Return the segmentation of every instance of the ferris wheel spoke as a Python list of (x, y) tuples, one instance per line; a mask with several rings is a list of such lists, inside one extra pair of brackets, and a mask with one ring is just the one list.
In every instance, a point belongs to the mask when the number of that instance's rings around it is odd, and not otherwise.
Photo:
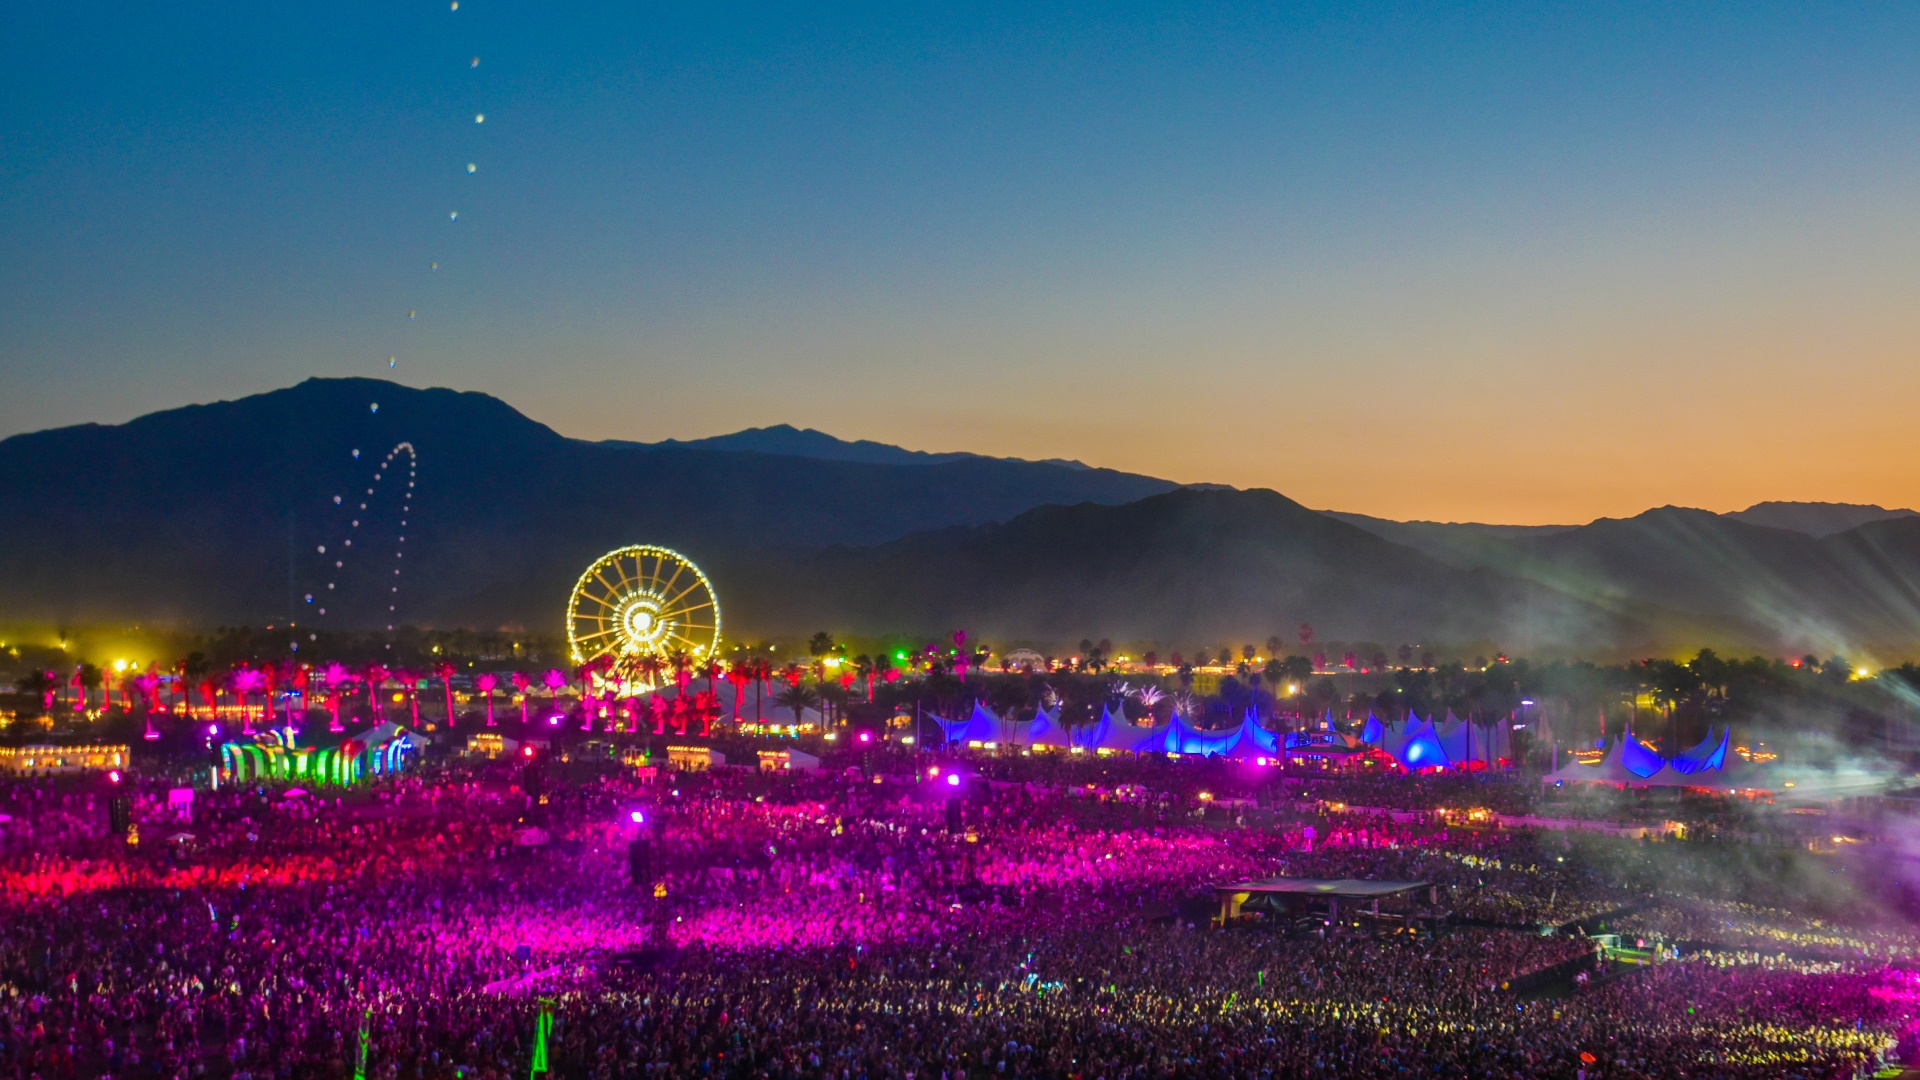
[(579, 594), (581, 600), (589, 601), (611, 611), (617, 609), (618, 605), (617, 600), (614, 596), (598, 596), (584, 591)]
[(658, 617), (662, 619), (675, 618), (704, 610), (712, 607), (712, 601), (708, 599), (700, 602), (677, 607), (662, 611)]
[(693, 583), (671, 598), (667, 600), (661, 605), (663, 609), (670, 609), (689, 594), (702, 587), (704, 583), (697, 578)]
[(657, 593), (663, 596), (669, 593), (680, 579), (686, 568), (685, 563), (674, 563), (672, 577), (662, 580), (656, 577), (660, 585)]
[[(607, 589), (610, 596), (617, 597), (624, 595), (625, 591), (623, 587), (617, 587), (607, 581), (598, 567), (593, 572), (594, 579)], [(622, 582), (624, 587), (625, 582), (624, 574), (622, 574)], [(618, 573), (617, 564), (614, 568)]]

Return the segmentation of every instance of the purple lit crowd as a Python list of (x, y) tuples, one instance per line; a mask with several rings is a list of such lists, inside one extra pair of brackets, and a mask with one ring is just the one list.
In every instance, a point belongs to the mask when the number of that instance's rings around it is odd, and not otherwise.
[[(929, 779), (926, 759), (869, 774), (682, 773), (550, 768), (537, 806), (505, 764), (450, 759), (361, 791), (200, 790), (189, 813), (167, 805), (165, 780), (133, 777), (137, 845), (109, 834), (105, 785), (98, 777), (0, 781), (0, 1077), (348, 1078), (363, 1055), (369, 1078), (519, 1077), (529, 1072), (538, 1000), (552, 1002), (551, 1070), (555, 1077), (734, 1077), (938, 1080), (1026, 1077), (1830, 1078), (1866, 1076), (1915, 1036), (1920, 979), (1909, 967), (1920, 938), (1870, 908), (1796, 914), (1785, 879), (1732, 876), (1717, 850), (1448, 825), (1424, 809), (1471, 792), (1448, 780), (1375, 813), (1341, 805), (1387, 805), (1365, 780), (1230, 794), (1206, 790), (1209, 774), (1163, 763), (1092, 783), (1074, 767), (943, 762), (970, 774), (959, 790)], [(1407, 919), (1212, 926), (1214, 885), (1275, 875), (1424, 881)], [(645, 829), (660, 890), (628, 881), (628, 844)], [(1600, 960), (1586, 931), (1609, 931), (1635, 961)]]

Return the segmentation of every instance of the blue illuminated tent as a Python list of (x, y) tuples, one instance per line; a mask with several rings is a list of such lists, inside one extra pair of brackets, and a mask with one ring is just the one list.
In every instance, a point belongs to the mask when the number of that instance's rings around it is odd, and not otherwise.
[(1076, 744), (1071, 732), (1058, 723), (1058, 709), (1051, 713), (1041, 708), (1027, 728), (1023, 742), (1034, 748), (1068, 749)]
[(1402, 766), (1410, 770), (1417, 770), (1439, 767), (1443, 768), (1451, 765), (1451, 761), (1443, 748), (1432, 725), (1425, 721), (1414, 721), (1409, 724), (1405, 736), (1405, 740), (1399, 751), (1393, 755)]
[(1638, 777), (1651, 778), (1667, 764), (1658, 753), (1635, 736), (1629, 724), (1625, 732), (1618, 749), (1621, 766)]
[(1253, 709), (1249, 708), (1245, 711), (1239, 733), (1242, 743), (1251, 743), (1255, 750), (1263, 752), (1277, 752), (1280, 744), (1279, 736), (1259, 723), (1257, 716)]
[(976, 702), (969, 717), (964, 721), (954, 722), (940, 721), (948, 743), (970, 746), (1011, 742), (1014, 733), (1011, 725)]
[(1694, 747), (1677, 755), (1666, 763), (1677, 773), (1688, 775), (1707, 770), (1719, 770), (1724, 767), (1730, 739), (1730, 728), (1722, 728), (1717, 739), (1711, 726), (1702, 742)]
[(1089, 737), (1081, 744), (1089, 750), (1113, 752), (1165, 752), (1177, 715), (1167, 724), (1145, 729), (1133, 725), (1126, 718), (1124, 712), (1112, 712), (1103, 707), (1101, 720), (1091, 729)]
[(1369, 712), (1367, 719), (1360, 736), (1360, 741), (1365, 744), (1376, 745), (1380, 744), (1385, 734), (1385, 727), (1373, 713)]
[(1240, 740), (1242, 728), (1238, 727), (1229, 731), (1218, 732), (1200, 731), (1189, 726), (1176, 715), (1171, 721), (1166, 746), (1167, 752), (1206, 756), (1227, 754)]

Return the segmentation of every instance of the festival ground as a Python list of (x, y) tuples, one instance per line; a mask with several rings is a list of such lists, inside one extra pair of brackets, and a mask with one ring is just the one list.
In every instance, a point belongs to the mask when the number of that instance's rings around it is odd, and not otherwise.
[[(0, 1076), (351, 1076), (365, 1018), (369, 1077), (521, 1076), (531, 1068), (540, 999), (555, 1003), (548, 1051), (554, 1075), (803, 1077), (1159, 1076), (1850, 1077), (1910, 1048), (1920, 1007), (1919, 937), (1866, 889), (1811, 889), (1809, 880), (1859, 872), (1850, 856), (1778, 851), (1758, 860), (1748, 845), (1450, 825), (1434, 808), (1477, 790), (1492, 804), (1535, 790), (1503, 779), (1335, 781), (1208, 800), (1227, 775), (1218, 763), (941, 760), (966, 775), (957, 829), (949, 829), (949, 787), (903, 756), (868, 774), (657, 773), (554, 765), (531, 812), (546, 843), (528, 847), (529, 803), (517, 764), (449, 759), (340, 797), (285, 796), (284, 786), (201, 795), (188, 822), (173, 819), (161, 776), (138, 779), (137, 847), (110, 836), (99, 775), (15, 782), (0, 791), (5, 833), (0, 959)], [(1417, 919), (1392, 926), (1343, 910), (1338, 921), (1213, 923), (1216, 885), (1280, 876), (1431, 882)], [(655, 889), (629, 880), (628, 845), (642, 827), (653, 832)], [(1087, 794), (1084, 769), (1107, 769), (1105, 796)], [(1399, 812), (1333, 809), (1363, 799)]]

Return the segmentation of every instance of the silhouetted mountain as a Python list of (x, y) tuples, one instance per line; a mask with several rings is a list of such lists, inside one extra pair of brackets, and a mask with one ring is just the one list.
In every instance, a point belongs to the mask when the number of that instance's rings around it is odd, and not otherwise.
[(1534, 526), (1420, 521), (1403, 522), (1338, 511), (1323, 511), (1326, 515), (1355, 526), (1386, 540), (1416, 549), (1451, 566), (1462, 567), (1497, 566), (1501, 558), (1508, 554), (1509, 542), (1575, 529), (1579, 526), (1553, 525)]
[(1259, 640), (1307, 620), (1326, 638), (1398, 642), (1496, 640), (1513, 648), (1644, 641), (1661, 629), (1642, 616), (1606, 611), (1486, 570), (1459, 570), (1302, 506), (1271, 491), (1197, 491), (1190, 488), (1119, 506), (1044, 506), (999, 524), (916, 535), (870, 549), (833, 549), (764, 571), (790, 586), (749, 588), (755, 622), (797, 630), (816, 623), (887, 633), (958, 624), (1003, 639), (1071, 640), (1089, 634), (1191, 645), (1220, 640)]
[(1907, 509), (1890, 509), (1868, 504), (1853, 504), (1772, 501), (1758, 503), (1744, 510), (1723, 515), (1727, 518), (1747, 524), (1790, 530), (1816, 537), (1822, 537), (1850, 530), (1871, 522), (1919, 516), (1915, 511)]
[[(664, 448), (682, 448), (760, 453), (822, 460), (891, 465), (926, 465), (981, 458), (985, 456), (966, 452), (934, 453), (910, 450), (869, 440), (847, 441), (817, 430), (782, 424), (768, 427), (752, 428), (729, 434), (693, 440), (666, 440), (650, 444), (619, 441), (610, 445)], [(1082, 470), (1090, 468), (1078, 460), (1047, 459), (1038, 463)], [(1022, 459), (988, 459), (1017, 461)]]
[(1891, 516), (1842, 532), (1815, 536), (1812, 529), (1869, 509), (1825, 504), (1761, 504), (1796, 508), (1775, 513), (1775, 520), (1796, 520), (1809, 531), (1752, 524), (1737, 515), (1674, 507), (1659, 508), (1627, 519), (1603, 519), (1578, 527), (1513, 532), (1500, 527), (1387, 522), (1343, 516), (1377, 535), (1403, 542), (1454, 566), (1490, 568), (1519, 576), (1612, 610), (1640, 612), (1648, 605), (1694, 617), (1697, 624), (1747, 628), (1730, 640), (1755, 647), (1826, 653), (1865, 650), (1899, 659), (1920, 643), (1920, 515)]
[[(715, 572), (765, 551), (880, 542), (921, 530), (1002, 520), (1042, 503), (1125, 502), (1175, 487), (1166, 481), (1116, 472), (974, 457), (924, 465), (894, 466), (690, 448), (607, 445), (567, 439), (485, 394), (408, 388), (374, 379), (314, 380), (270, 394), (152, 414), (119, 426), (83, 425), (0, 440), (0, 511), (11, 526), (0, 534), (0, 604), (10, 620), (258, 622), (273, 614), (315, 617), (334, 579), (330, 620), (366, 626), (385, 621), (388, 597), (402, 620), (556, 627), (573, 578), (596, 556), (628, 542), (675, 545)], [(399, 560), (397, 474), (379, 486), (369, 483), (380, 458), (404, 439), (421, 454), (414, 509)], [(399, 594), (388, 592), (393, 568), (404, 569)]]
[[(1272, 492), (1186, 489), (1150, 477), (964, 454), (947, 459), (791, 429), (763, 429), (702, 444), (593, 443), (565, 438), (488, 396), (357, 380), (313, 380), (275, 393), (158, 413), (118, 426), (85, 425), (0, 440), (0, 611), (8, 621), (254, 623), (292, 615), (309, 624), (362, 627), (393, 621), (556, 629), (576, 574), (604, 551), (633, 542), (661, 543), (684, 551), (710, 572), (735, 631), (934, 632), (960, 624), (1005, 638), (1105, 636), (1184, 642), (1265, 636), (1306, 620), (1328, 638), (1410, 642), (1493, 640), (1510, 649), (1715, 644), (1832, 652), (1920, 643), (1920, 516), (1898, 516), (1821, 537), (1678, 507), (1575, 527), (1520, 528), (1391, 521), (1312, 512)], [(380, 472), (390, 448), (406, 440), (420, 453), (417, 479), (403, 454)], [(834, 460), (840, 446), (900, 463)], [(417, 483), (406, 522), (397, 513), (408, 481)]]

